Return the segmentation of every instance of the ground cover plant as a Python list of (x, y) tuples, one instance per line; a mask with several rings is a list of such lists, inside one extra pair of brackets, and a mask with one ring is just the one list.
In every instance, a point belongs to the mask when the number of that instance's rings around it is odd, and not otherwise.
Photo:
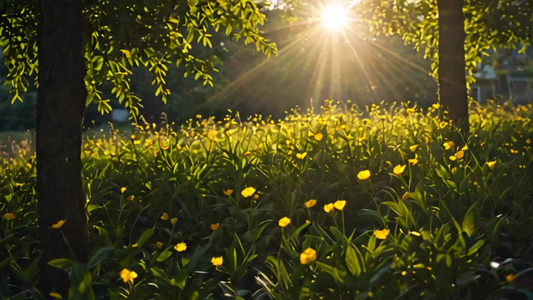
[[(168, 124), (137, 124), (130, 133), (112, 129), (86, 137), (82, 150), (84, 188), (89, 218), (91, 257), (87, 264), (67, 259), (57, 259), (47, 263), (69, 272), (71, 283), (69, 299), (214, 299), (229, 298), (252, 299), (501, 299), (527, 299), (532, 297), (533, 231), (533, 157), (531, 153), (533, 106), (485, 105), (471, 104), (471, 135), (465, 142), (437, 103), (425, 111), (408, 105), (359, 107), (326, 101), (320, 113), (292, 111), (284, 120), (271, 120), (258, 115), (245, 120), (230, 112), (226, 119), (218, 121), (200, 116), (179, 127)], [(36, 217), (35, 160), (28, 145), (12, 145), (16, 151), (3, 151), (0, 172), (0, 297), (13, 299), (42, 298), (35, 286), (40, 255)], [(48, 229), (60, 231), (68, 219), (51, 224)]]

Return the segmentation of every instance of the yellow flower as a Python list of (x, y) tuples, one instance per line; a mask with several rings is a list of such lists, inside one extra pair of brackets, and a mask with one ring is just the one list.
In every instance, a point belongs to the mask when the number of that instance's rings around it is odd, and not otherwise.
[(301, 153), (297, 153), (296, 156), (298, 159), (304, 159), (307, 155), (307, 153), (305, 152)]
[(413, 145), (409, 147), (410, 151), (415, 152), (417, 150), (418, 146), (419, 145)]
[(490, 161), (486, 162), (486, 163), (489, 168), (490, 169), (494, 169), (494, 167), (496, 163), (496, 161)]
[(220, 224), (218, 223), (214, 223), (210, 225), (210, 229), (214, 231), (218, 229), (220, 226)]
[(13, 220), (15, 219), (15, 215), (13, 213), (7, 212), (9, 213), (5, 213), (3, 216), (3, 219), (7, 220), (10, 221), (8, 220)]
[(456, 161), (457, 159), (457, 157), (453, 155), (448, 158), (452, 161)]
[(455, 168), (454, 166), (451, 170), (451, 172), (454, 176), (456, 174), (457, 170), (456, 166)]
[(526, 139), (526, 144), (531, 144), (532, 143), (531, 139), (527, 138), (529, 139)]
[(49, 228), (54, 229), (58, 229), (62, 227), (66, 221), (67, 220), (60, 220), (56, 223), (54, 224)]
[(515, 154), (519, 153), (519, 151), (514, 149), (512, 149), (509, 151), (513, 154)]
[(509, 283), (513, 282), (517, 276), (514, 274), (508, 274), (506, 277), (506, 282)]
[(334, 212), (335, 206), (333, 203), (328, 203), (330, 204), (325, 204), (324, 206), (324, 210), (328, 213), (332, 212), (333, 210)]
[(394, 167), (393, 172), (394, 174), (399, 175), (403, 173), (406, 167), (406, 165), (398, 165)]
[(217, 132), (213, 130), (209, 130), (207, 134), (208, 139), (213, 140), (215, 137)]
[(197, 119), (201, 119), (202, 117), (202, 115), (198, 114), (196, 116)]
[(455, 145), (453, 141), (447, 141), (449, 142), (445, 142), (443, 145), (445, 149), (445, 150), (449, 150), (451, 148)]
[(311, 199), (307, 201), (304, 204), (306, 208), (310, 208), (316, 205), (317, 201), (316, 199)]
[(439, 109), (440, 108), (440, 104), (438, 103), (434, 104), (431, 106), (435, 109)]
[(177, 223), (178, 219), (179, 218), (174, 217), (176, 218), (172, 218), (170, 221), (172, 225), (175, 225)]
[(382, 230), (374, 230), (374, 234), (376, 237), (376, 238), (384, 240), (385, 239), (386, 239), (390, 232), (390, 230), (388, 229), (384, 229)]
[(233, 189), (223, 189), (223, 193), (225, 196), (229, 196), (233, 193)]
[(123, 193), (126, 191), (126, 187), (122, 187), (120, 190), (122, 194)]
[(278, 225), (283, 228), (290, 224), (291, 221), (290, 218), (286, 217), (284, 217), (279, 220)]
[(321, 133), (316, 133), (314, 136), (315, 140), (320, 141), (323, 139), (323, 134)]
[(334, 204), (334, 208), (341, 211), (343, 210), (346, 204), (346, 201), (344, 200), (337, 200)]
[(256, 189), (252, 187), (246, 187), (243, 191), (242, 189), (241, 195), (244, 197), (249, 197), (253, 195), (256, 191)]
[[(158, 139), (159, 145), (159, 147), (163, 150), (167, 150), (169, 148), (170, 144), (170, 139), (167, 137), (162, 137)], [(154, 152), (154, 156), (156, 156), (157, 152)]]
[(246, 157), (251, 155), (251, 152), (248, 151), (243, 153), (243, 157)]
[(418, 159), (414, 158), (412, 159), (408, 159), (408, 162), (413, 165), (416, 165), (418, 163)]
[(363, 170), (359, 172), (357, 176), (359, 180), (365, 180), (369, 178), (370, 178), (371, 174), (372, 173), (368, 170)]
[(187, 247), (186, 243), (182, 242), (177, 244), (174, 247), (174, 249), (178, 252), (182, 252), (186, 250), (187, 248)]
[(133, 271), (131, 271), (127, 269), (123, 269), (120, 273), (120, 275), (123, 281), (126, 283), (129, 281), (132, 283), (133, 283), (134, 279), (138, 277), (137, 273)]
[(134, 195), (131, 195), (127, 197), (126, 200), (127, 201), (133, 201), (135, 197)]
[(461, 150), (459, 151), (454, 155), (458, 158), (456, 159), (462, 159), (464, 156), (464, 152), (465, 151)]
[(461, 150), (463, 151), (467, 151), (468, 149), (468, 145), (465, 145)]
[(155, 244), (158, 249), (161, 249), (163, 245), (163, 243), (159, 241), (157, 242), (155, 243), (157, 244)]
[(416, 111), (412, 108), (407, 108), (406, 111), (407, 114), (411, 114), (415, 112)]
[(301, 264), (307, 265), (305, 264), (310, 264), (316, 260), (317, 254), (315, 250), (311, 248), (307, 248), (305, 251), (300, 254), (300, 260)]
[(219, 257), (212, 257), (211, 263), (215, 266), (221, 266), (223, 263), (223, 257), (221, 256)]
[(168, 212), (167, 214), (166, 212), (162, 214), (160, 218), (161, 220), (165, 221), (169, 219), (169, 217)]

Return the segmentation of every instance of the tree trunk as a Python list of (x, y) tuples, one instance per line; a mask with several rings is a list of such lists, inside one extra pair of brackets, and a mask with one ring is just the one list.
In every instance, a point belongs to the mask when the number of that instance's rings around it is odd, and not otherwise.
[(460, 128), (463, 134), (467, 135), (469, 130), (468, 115), (468, 103), (465, 73), (465, 52), (464, 48), (465, 38), (463, 8), (463, 0), (437, 0), (439, 19), (439, 67), (438, 74), (439, 96), (440, 104), (449, 111), (449, 115), (454, 124)]
[[(40, 0), (40, 15), (38, 33), (39, 82), (37, 108), (37, 141), (36, 145), (37, 159), (37, 186), (40, 242), (43, 253), (40, 266), (39, 288), (46, 298), (50, 292), (59, 292), (66, 300), (69, 287), (68, 273), (46, 265), (50, 260), (58, 258), (70, 258), (83, 262), (87, 262), (88, 250), (88, 242), (87, 221), (81, 176), (81, 126), (83, 118), (87, 91), (84, 82), (85, 71), (83, 51), (82, 0)], [(50, 227), (60, 220), (66, 220), (63, 226), (57, 230)]]

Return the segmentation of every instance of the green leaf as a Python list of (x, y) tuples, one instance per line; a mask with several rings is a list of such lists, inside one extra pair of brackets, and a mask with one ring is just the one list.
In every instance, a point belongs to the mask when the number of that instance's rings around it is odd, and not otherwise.
[(310, 222), (306, 222), (300, 226), (290, 235), (290, 239), (296, 239), (301, 232), (303, 230), (312, 223)]
[(163, 262), (167, 260), (173, 253), (172, 251), (168, 251), (173, 247), (170, 247), (166, 249), (157, 257), (159, 258), (155, 259), (159, 262)]
[(23, 273), (26, 280), (32, 280), (36, 275), (38, 270), (39, 262), (41, 258), (40, 256), (32, 261), (28, 267), (26, 267)]
[(485, 241), (483, 240), (478, 240), (468, 251), (468, 255), (472, 255), (474, 254), (483, 246)]
[(204, 254), (211, 246), (209, 243), (202, 246), (198, 247), (197, 247), (194, 253), (190, 259), (187, 265), (188, 269), (194, 269), (199, 260), (203, 257)]
[(362, 272), (362, 268), (360, 263), (359, 258), (361, 255), (358, 249), (352, 244), (350, 244), (347, 249), (346, 254), (345, 261), (348, 268), (351, 274), (355, 276), (359, 276)]
[(146, 243), (149, 238), (154, 234), (154, 229), (152, 228), (148, 228), (150, 229), (145, 230), (139, 239), (137, 243), (138, 245), (138, 247), (142, 247), (142, 245)]
[(475, 228), (475, 217), (474, 213), (475, 213), (476, 204), (473, 204), (467, 212), (463, 220), (462, 225), (462, 230), (465, 231), (468, 235), (470, 238), (474, 234)]
[(330, 226), (330, 231), (333, 235), (338, 243), (343, 243), (341, 244), (346, 245), (347, 241), (347, 239), (346, 237), (338, 228), (334, 226)]
[(344, 281), (341, 276), (341, 274), (337, 268), (333, 267), (323, 263), (316, 261), (315, 262), (320, 272), (324, 272), (332, 276), (335, 280), (337, 282), (343, 283)]
[(102, 67), (104, 62), (104, 58), (101, 56), (94, 56), (92, 59), (91, 64), (92, 62), (92, 67), (97, 71), (101, 70)]
[(113, 244), (110, 239), (108, 232), (102, 227), (98, 226), (95, 225), (94, 228), (96, 228), (98, 231), (99, 235), (106, 246), (112, 246)]
[(65, 270), (73, 266), (76, 261), (71, 259), (63, 258), (58, 258), (60, 259), (55, 259), (48, 262), (48, 265), (60, 269)]
[(457, 279), (457, 284), (459, 287), (463, 287), (476, 280), (481, 276), (477, 275), (474, 275), (470, 273), (462, 273)]
[(97, 250), (97, 251), (90, 259), (88, 263), (88, 267), (91, 268), (95, 266), (108, 257), (111, 252), (116, 248), (109, 246), (108, 247), (104, 247)]
[(186, 282), (189, 275), (189, 272), (186, 270), (180, 270), (176, 273), (178, 274), (173, 278), (174, 280), (172, 284), (172, 285), (176, 286), (182, 290), (185, 288)]
[(155, 277), (158, 279), (162, 280), (166, 282), (169, 282), (168, 277), (165, 271), (162, 269), (158, 267), (154, 266), (153, 265), (150, 269), (150, 270), (154, 276)]

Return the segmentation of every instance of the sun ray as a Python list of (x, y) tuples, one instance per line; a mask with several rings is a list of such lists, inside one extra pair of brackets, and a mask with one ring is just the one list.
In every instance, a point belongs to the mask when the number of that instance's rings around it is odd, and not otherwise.
[[(363, 73), (365, 77), (369, 84), (370, 90), (375, 94), (373, 95), (377, 96), (377, 94), (375, 90), (375, 86), (367, 70), (358, 53), (355, 49), (351, 42), (348, 42), (347, 44), (351, 50), (355, 58), (360, 66)], [(343, 32), (343, 36), (344, 36), (346, 40), (349, 40), (345, 32)]]
[[(284, 46), (279, 49), (279, 57), (261, 60), (254, 66), (247, 68), (236, 61), (238, 68), (244, 69), (239, 76), (207, 100), (202, 106), (208, 105), (217, 99), (226, 99), (225, 105), (240, 105), (252, 96), (256, 101), (249, 106), (258, 109), (269, 106), (286, 107), (289, 102), (304, 105), (308, 105), (310, 99), (314, 99), (313, 109), (317, 109), (324, 99), (343, 100), (352, 99), (362, 103), (369, 103), (393, 97), (407, 95), (408, 86), (404, 82), (398, 83), (398, 79), (405, 77), (413, 78), (423, 73), (427, 78), (428, 70), (396, 53), (378, 40), (374, 42), (368, 41), (361, 29), (362, 24), (353, 19), (346, 19), (350, 22), (337, 32), (325, 28), (324, 20), (316, 17), (327, 4), (323, 4), (317, 7), (309, 7), (307, 12), (309, 17), (288, 25), (270, 28), (264, 33), (284, 37), (284, 31), (288, 34), (281, 42)], [(292, 97), (278, 102), (273, 97)], [(415, 81), (412, 86), (418, 85), (422, 87), (422, 81)], [(301, 88), (301, 94), (293, 92)], [(291, 86), (290, 90), (284, 91), (287, 86)], [(347, 11), (353, 3), (345, 7)]]
[[(231, 90), (236, 88), (243, 82), (264, 69), (273, 61), (267, 58), (265, 58), (262, 62), (247, 71), (221, 90), (207, 99), (200, 107), (206, 106), (212, 103), (216, 99), (224, 95)], [(307, 37), (303, 34), (302, 36), (294, 40), (284, 47), (277, 52), (279, 56), (283, 55), (287, 55), (296, 50), (296, 45)]]

